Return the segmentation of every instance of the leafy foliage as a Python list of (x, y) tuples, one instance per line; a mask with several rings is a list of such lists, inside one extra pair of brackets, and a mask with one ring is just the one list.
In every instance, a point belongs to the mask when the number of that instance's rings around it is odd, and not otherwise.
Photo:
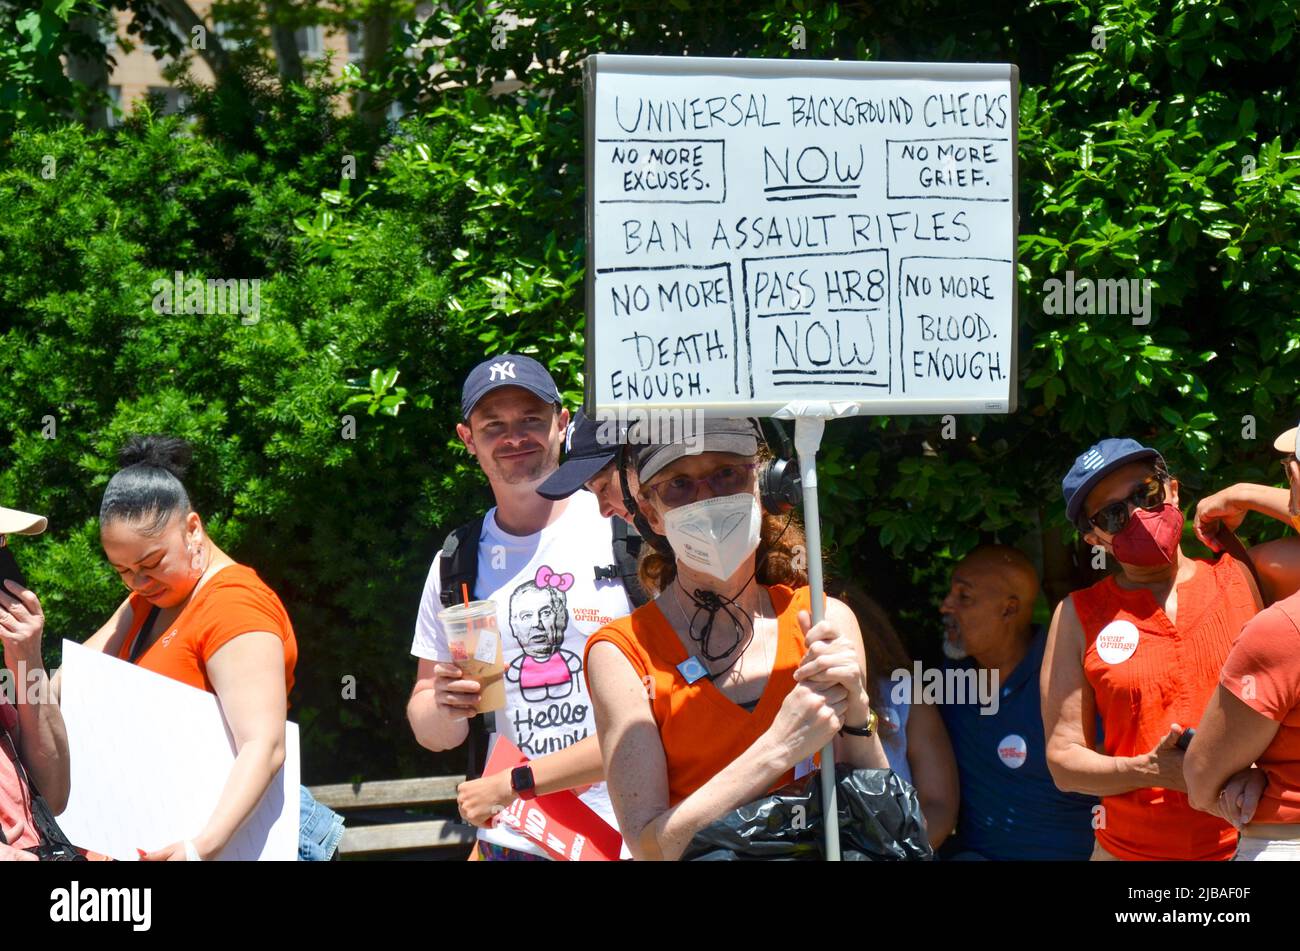
[[(1020, 67), (1020, 405), (1013, 416), (959, 418), (953, 439), (937, 417), (854, 419), (830, 425), (820, 461), (825, 537), (836, 571), (860, 578), (897, 615), (913, 649), (932, 655), (935, 599), (955, 558), (983, 539), (1018, 543), (1045, 561), (1056, 596), (1089, 576), (1063, 514), (1058, 481), (1077, 452), (1102, 435), (1127, 434), (1160, 447), (1185, 486), (1184, 501), (1231, 481), (1276, 481), (1270, 436), (1293, 422), (1300, 364), (1297, 109), (1295, 6), (1282, 0), (980, 3), (903, 0), (897, 3), (537, 2), (517, 4), (513, 30), (481, 3), (454, 2), (398, 33), (382, 67), (346, 85), (411, 110), (402, 123), (376, 133), (339, 106), (344, 91), (318, 71), (284, 90), (252, 64), (212, 91), (198, 91), (184, 119), (143, 109), (117, 130), (91, 134), (31, 104), (58, 100), (57, 80), (31, 31), (0, 43), (0, 117), (12, 131), (0, 165), (0, 365), (9, 384), (0, 394), (0, 500), (51, 515), (50, 535), (15, 547), (49, 614), (50, 644), (92, 633), (124, 595), (99, 550), (95, 517), (116, 449), (129, 432), (171, 431), (196, 443), (192, 492), (215, 540), (264, 576), (287, 602), (302, 646), (293, 714), (305, 725), (305, 773), (313, 781), (429, 772), (402, 715), (414, 668), (407, 651), (423, 580), (444, 533), (488, 504), (481, 475), (453, 437), (462, 375), (482, 356), (510, 348), (538, 354), (576, 402), (583, 368), (583, 135), (580, 62), (588, 52), (1016, 62)], [(1046, 313), (1044, 281), (1078, 277), (1151, 280), (1151, 322)], [(155, 312), (156, 285), (180, 272), (187, 278), (260, 280), (258, 316)], [(344, 676), (357, 677), (357, 700), (339, 699)], [(453, 753), (431, 767), (450, 773), (462, 764)], [(1256, 538), (1275, 532), (1247, 521)]]

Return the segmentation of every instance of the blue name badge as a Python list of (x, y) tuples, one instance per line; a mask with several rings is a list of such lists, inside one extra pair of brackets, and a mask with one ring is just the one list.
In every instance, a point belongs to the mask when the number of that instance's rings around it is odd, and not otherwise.
[(691, 655), (688, 659), (677, 665), (677, 669), (688, 685), (692, 684), (699, 680), (708, 676), (707, 668), (704, 665), (697, 657)]

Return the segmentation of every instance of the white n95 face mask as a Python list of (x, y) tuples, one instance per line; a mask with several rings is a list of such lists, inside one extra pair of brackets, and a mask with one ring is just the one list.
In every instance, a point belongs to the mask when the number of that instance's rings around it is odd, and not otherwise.
[(760, 540), (761, 512), (757, 498), (751, 492), (706, 499), (668, 511), (664, 517), (666, 535), (677, 558), (686, 564), (721, 581), (729, 579), (750, 554), (756, 551)]

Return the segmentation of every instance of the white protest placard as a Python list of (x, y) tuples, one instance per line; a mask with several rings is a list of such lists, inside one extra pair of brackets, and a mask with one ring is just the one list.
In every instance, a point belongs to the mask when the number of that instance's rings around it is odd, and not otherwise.
[[(72, 791), (67, 809), (57, 821), (73, 844), (122, 860), (137, 860), (137, 847), (149, 852), (199, 834), (216, 806), (235, 759), (235, 747), (216, 696), (65, 639), (59, 703), (68, 733)], [(222, 860), (297, 860), (299, 832), (299, 740), (297, 724), (286, 723), (285, 762), (256, 809), (218, 858)]]
[(921, 64), (599, 55), (586, 60), (588, 223), (586, 409), (592, 414), (687, 407), (718, 415), (774, 415), (792, 405), (833, 404), (830, 414), (1003, 413), (1014, 411), (1016, 368), (1016, 225), (1017, 68), (1006, 64)]

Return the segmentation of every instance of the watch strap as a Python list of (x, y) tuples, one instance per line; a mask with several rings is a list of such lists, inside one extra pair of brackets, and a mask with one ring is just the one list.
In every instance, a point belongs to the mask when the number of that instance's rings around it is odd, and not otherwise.
[(869, 737), (875, 734), (878, 723), (878, 718), (874, 710), (868, 707), (868, 715), (866, 724), (862, 727), (851, 727), (846, 724), (842, 726), (841, 733), (854, 736)]

